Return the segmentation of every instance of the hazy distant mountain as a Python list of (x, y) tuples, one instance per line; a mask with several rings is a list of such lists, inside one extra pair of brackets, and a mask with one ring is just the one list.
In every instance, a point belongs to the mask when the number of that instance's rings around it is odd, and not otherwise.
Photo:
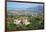
[(33, 15), (31, 14), (37, 15), (35, 14), (39, 13), (43, 11), (38, 11), (26, 10), (21, 11), (23, 10), (9, 10), (9, 14), (20, 15)]
[(33, 15), (31, 14), (35, 15), (42, 12), (43, 14), (43, 7), (39, 5), (40, 6), (34, 7), (23, 9), (18, 9), (12, 10), (8, 10), (9, 12), (9, 14), (12, 14), (17, 15), (15, 14), (20, 15)]

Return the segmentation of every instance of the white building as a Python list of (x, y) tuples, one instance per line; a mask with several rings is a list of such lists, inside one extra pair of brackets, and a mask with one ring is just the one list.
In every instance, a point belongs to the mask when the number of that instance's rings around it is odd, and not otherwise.
[(18, 19), (14, 19), (14, 24), (17, 24), (15, 25), (20, 24), (18, 25), (22, 24), (26, 24), (25, 25), (31, 24), (30, 23), (26, 17), (22, 17)]

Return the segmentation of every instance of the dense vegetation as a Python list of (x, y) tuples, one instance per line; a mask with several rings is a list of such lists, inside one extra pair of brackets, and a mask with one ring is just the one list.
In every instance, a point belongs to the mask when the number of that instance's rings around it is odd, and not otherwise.
[[(34, 17), (35, 16), (30, 15), (26, 16), (28, 15), (13, 15), (15, 16), (11, 15), (8, 15), (7, 20), (7, 30), (34, 30), (39, 29), (43, 29), (44, 27), (43, 15), (39, 15), (38, 13), (38, 15)], [(28, 17), (28, 18), (30, 22), (31, 23), (27, 25), (21, 24), (22, 25), (17, 25), (13, 23), (13, 19), (15, 19), (16, 17), (16, 19), (20, 17), (23, 16)], [(11, 24), (8, 24), (9, 23)]]

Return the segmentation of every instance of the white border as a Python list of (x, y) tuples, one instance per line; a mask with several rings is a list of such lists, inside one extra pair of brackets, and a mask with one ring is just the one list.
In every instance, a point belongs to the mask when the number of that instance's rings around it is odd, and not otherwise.
[(34, 2), (32, 1), (37, 2), (43, 2), (45, 0), (8, 0), (11, 1), (31, 1)]
[(4, 23), (5, 25), (5, 0), (0, 0), (0, 32), (5, 32), (5, 28), (3, 27), (5, 27)]

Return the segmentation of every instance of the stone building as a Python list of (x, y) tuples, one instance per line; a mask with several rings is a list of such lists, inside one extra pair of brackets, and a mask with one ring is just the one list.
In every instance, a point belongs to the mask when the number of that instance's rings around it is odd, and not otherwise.
[(14, 24), (17, 24), (15, 25), (20, 24), (18, 25), (23, 24), (27, 25), (31, 23), (28, 21), (28, 17), (21, 17), (17, 19), (14, 19)]

